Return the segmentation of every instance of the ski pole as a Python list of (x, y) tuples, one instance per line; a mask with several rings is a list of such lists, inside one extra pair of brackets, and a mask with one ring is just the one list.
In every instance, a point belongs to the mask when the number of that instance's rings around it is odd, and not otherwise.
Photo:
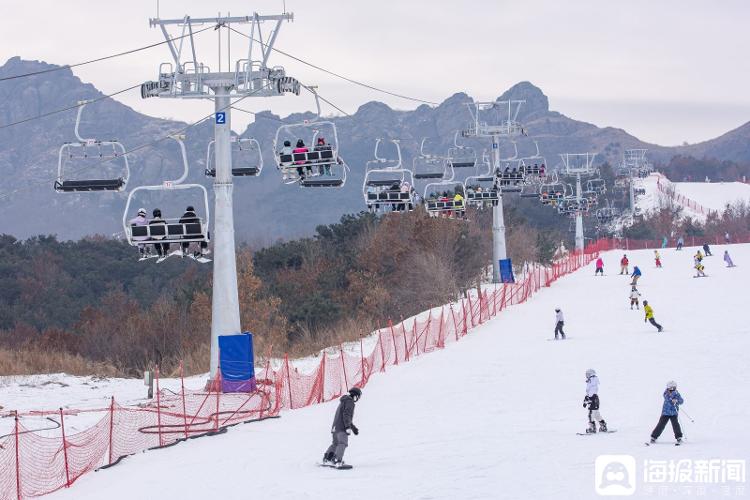
[(694, 421), (682, 408), (681, 412), (688, 418), (691, 423), (694, 423)]

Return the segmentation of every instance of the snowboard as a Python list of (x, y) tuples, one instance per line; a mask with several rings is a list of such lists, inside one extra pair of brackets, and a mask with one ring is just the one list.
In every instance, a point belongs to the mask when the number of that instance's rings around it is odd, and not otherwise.
[[(669, 444), (665, 442), (661, 443), (657, 442), (656, 443), (644, 442), (645, 446), (650, 446), (653, 444)], [(680, 443), (676, 442), (675, 441), (674, 446), (680, 446), (685, 443), (684, 438), (683, 441)]]
[(567, 336), (564, 338), (557, 339), (555, 338), (545, 339), (548, 341), (568, 340), (572, 337)]
[(344, 464), (344, 465), (340, 467), (336, 467), (335, 465), (331, 464), (318, 463), (318, 465), (322, 467), (326, 467), (334, 469), (344, 470), (348, 470), (353, 468), (353, 466), (348, 464)]
[(613, 433), (617, 432), (617, 429), (609, 429), (606, 431), (599, 431), (595, 433), (585, 433), (587, 432), (581, 433), (576, 433), (577, 435), (582, 436), (592, 435), (601, 434)]
[(693, 276), (693, 278), (709, 277), (709, 275), (704, 275), (702, 276)]

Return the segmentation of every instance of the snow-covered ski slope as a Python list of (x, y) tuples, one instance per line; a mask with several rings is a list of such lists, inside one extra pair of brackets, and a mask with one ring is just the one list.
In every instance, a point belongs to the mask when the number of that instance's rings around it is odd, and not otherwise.
[[(676, 195), (674, 201), (683, 208), (684, 213), (692, 218), (705, 219), (707, 211), (723, 211), (727, 204), (733, 205), (739, 202), (750, 203), (750, 184), (739, 182), (671, 182), (661, 174), (655, 173), (641, 180), (639, 185), (645, 189), (646, 194), (637, 198), (637, 203), (642, 213), (651, 212), (660, 208), (662, 199), (665, 195), (659, 192), (658, 181), (665, 187), (673, 187)], [(705, 210), (699, 210), (689, 204), (690, 200)]]
[[(627, 454), (637, 458), (636, 498), (652, 498), (656, 493), (643, 484), (642, 468), (644, 459), (750, 459), (750, 439), (746, 430), (750, 409), (748, 393), (750, 339), (745, 285), (750, 277), (750, 245), (732, 245), (727, 247), (739, 267), (726, 270), (720, 256), (724, 247), (717, 246), (705, 261), (708, 278), (692, 279), (692, 249), (662, 251), (663, 269), (654, 269), (652, 251), (627, 252), (631, 262), (643, 270), (640, 289), (666, 331), (660, 334), (643, 320), (643, 312), (628, 309), (629, 278), (615, 274), (622, 251), (604, 253), (606, 277), (594, 277), (594, 264), (562, 279), (521, 305), (512, 307), (453, 345), (372, 376), (354, 415), (361, 435), (351, 437), (345, 460), (356, 467), (345, 472), (316, 466), (329, 441), (335, 402), (282, 413), (282, 418), (233, 427), (226, 434), (198, 439), (130, 457), (114, 467), (81, 477), (74, 486), (51, 497), (78, 499), (302, 499), (599, 499), (594, 490), (594, 461), (600, 454)], [(660, 414), (665, 382), (675, 379), (693, 423), (681, 417), (687, 445), (675, 448), (669, 426), (661, 438), (662, 446), (643, 446)], [(601, 380), (601, 412), (616, 434), (577, 436), (587, 425), (586, 412), (582, 407), (585, 369), (596, 368)], [(569, 340), (551, 343), (555, 305), (563, 308)], [(720, 484), (705, 484), (705, 498), (721, 497)], [(685, 497), (681, 489), (665, 494), (670, 498)]]

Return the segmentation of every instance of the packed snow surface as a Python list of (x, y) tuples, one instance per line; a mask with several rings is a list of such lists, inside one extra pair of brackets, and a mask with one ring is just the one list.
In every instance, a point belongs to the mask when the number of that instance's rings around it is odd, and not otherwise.
[(750, 203), (750, 184), (738, 182), (721, 182), (717, 183), (695, 182), (679, 182), (674, 184), (676, 192), (694, 201), (708, 209), (722, 211), (728, 203), (731, 205), (739, 202)]
[[(336, 402), (283, 412), (280, 419), (232, 427), (226, 434), (189, 441), (169, 448), (138, 454), (109, 469), (85, 475), (72, 487), (51, 496), (60, 499), (249, 499), (575, 499), (600, 498), (595, 492), (594, 461), (601, 453), (634, 455), (640, 468), (645, 459), (750, 459), (750, 439), (746, 430), (750, 409), (748, 394), (750, 335), (747, 320), (745, 284), (750, 276), (750, 245), (714, 247), (715, 256), (705, 258), (707, 278), (693, 279), (692, 249), (662, 251), (663, 270), (654, 268), (652, 251), (627, 252), (631, 262), (643, 270), (639, 288), (665, 330), (662, 334), (644, 320), (643, 312), (628, 308), (629, 278), (617, 274), (621, 252), (604, 253), (605, 277), (594, 277), (594, 264), (560, 280), (522, 305), (514, 306), (445, 349), (422, 356), (372, 377), (354, 414), (361, 435), (352, 437), (345, 458), (355, 469), (342, 471), (316, 466), (330, 440), (329, 432)], [(675, 448), (669, 426), (656, 446), (643, 446), (660, 415), (665, 382), (674, 379), (685, 400), (684, 409), (696, 422), (681, 417), (687, 444)], [(578, 437), (587, 425), (587, 412), (582, 406), (586, 368), (596, 368), (600, 378), (601, 413), (615, 433)], [(680, 490), (648, 490), (637, 473), (635, 498), (697, 496)], [(553, 342), (554, 307), (563, 308), (569, 340)], [(725, 269), (720, 256), (727, 247), (738, 267)], [(720, 485), (707, 484), (704, 498), (723, 497)]]

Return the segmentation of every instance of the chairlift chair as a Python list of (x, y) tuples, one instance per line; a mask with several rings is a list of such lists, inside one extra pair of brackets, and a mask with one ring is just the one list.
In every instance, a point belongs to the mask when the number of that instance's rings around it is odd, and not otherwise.
[(439, 156), (425, 153), (424, 146), (427, 139), (425, 136), (420, 143), (420, 152), (418, 156), (413, 159), (412, 166), (413, 175), (415, 180), (425, 180), (440, 179), (450, 176), (448, 163), (445, 158)]
[(473, 147), (462, 145), (458, 143), (458, 137), (461, 131), (456, 131), (454, 135), (454, 146), (448, 149), (448, 164), (453, 168), (466, 168), (475, 167), (477, 160), (477, 156), (476, 151)]
[[(263, 168), (263, 160), (259, 142), (253, 138), (240, 138), (234, 135), (231, 137), (232, 159), (232, 167), (231, 172), (234, 177), (255, 176), (259, 176)], [(207, 152), (205, 176), (209, 177), (216, 177), (215, 152), (215, 141), (211, 140), (208, 145)]]
[(481, 162), (476, 163), (478, 168), (483, 164), (486, 168), (474, 175), (466, 177), (463, 183), (464, 190), (464, 196), (466, 200), (466, 204), (471, 205), (483, 206), (487, 204), (497, 205), (499, 197), (497, 178), (493, 170), (489, 156), (484, 151)]
[[(180, 178), (157, 185), (149, 185), (139, 186), (131, 190), (127, 199), (122, 221), (125, 236), (129, 244), (133, 246), (165, 244), (170, 245), (196, 242), (207, 243), (209, 239), (209, 227), (210, 211), (208, 199), (208, 192), (202, 184), (182, 184), (188, 175), (189, 170), (183, 138), (179, 136), (171, 136), (174, 140), (178, 142), (183, 160), (183, 173)], [(199, 192), (195, 199), (203, 203), (193, 203), (193, 206), (203, 206), (205, 217), (189, 222), (180, 222), (180, 218), (164, 218), (165, 224), (151, 224), (139, 226), (129, 224), (129, 218), (133, 216), (130, 209), (138, 192), (160, 191), (166, 193), (173, 193), (187, 190)]]
[(414, 186), (414, 177), (412, 171), (403, 167), (399, 141), (395, 139), (389, 140), (395, 147), (397, 156), (395, 160), (379, 156), (378, 152), (382, 139), (378, 138), (375, 144), (374, 159), (367, 162), (365, 169), (362, 191), (364, 200), (369, 210), (375, 212), (413, 210), (416, 203)]
[(594, 178), (596, 179), (591, 179), (586, 182), (586, 191), (595, 191), (598, 195), (602, 195), (606, 193), (606, 181), (601, 178)]
[[(58, 173), (54, 185), (55, 191), (62, 192), (122, 191), (126, 187), (130, 174), (129, 165), (125, 147), (116, 140), (100, 140), (92, 138), (82, 138), (79, 132), (81, 117), (84, 108), (89, 101), (80, 101), (75, 123), (74, 132), (78, 142), (64, 143), (60, 148), (58, 154)], [(94, 167), (103, 167), (107, 164), (120, 163), (117, 169), (122, 171), (119, 177), (100, 178), (87, 178), (73, 179), (74, 174), (84, 168), (76, 165), (88, 161), (94, 161)]]
[[(314, 119), (304, 121), (300, 123), (282, 125), (277, 129), (273, 143), (274, 157), (278, 168), (282, 174), (282, 179), (285, 184), (293, 184), (298, 183), (300, 187), (309, 188), (342, 188), (345, 184), (348, 167), (344, 161), (339, 155), (339, 143), (336, 125), (331, 121), (321, 119), (320, 101), (316, 91), (310, 87), (305, 87), (315, 96), (316, 108), (316, 115)], [(285, 141), (289, 142), (291, 151), (283, 150)], [(296, 146), (301, 139), (303, 146)]]

